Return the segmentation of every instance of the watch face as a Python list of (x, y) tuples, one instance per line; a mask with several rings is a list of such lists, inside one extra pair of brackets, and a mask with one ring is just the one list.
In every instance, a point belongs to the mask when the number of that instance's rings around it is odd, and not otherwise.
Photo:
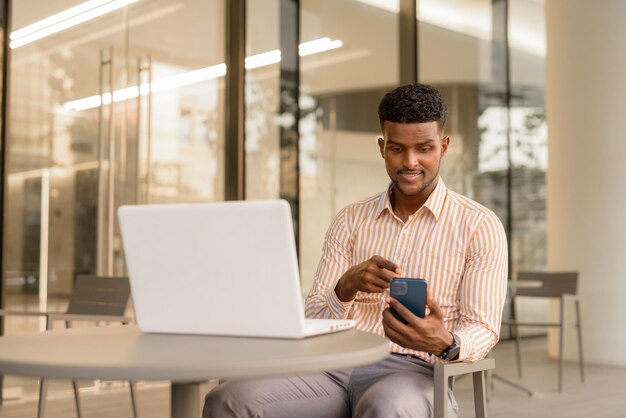
[(453, 345), (446, 354), (444, 359), (447, 360), (453, 360), (457, 358), (459, 354), (460, 350), (460, 347), (457, 345)]
[(458, 358), (460, 351), (460, 347), (458, 344), (457, 339), (454, 333), (451, 333), (452, 337), (453, 337), (453, 341), (451, 345), (447, 347), (441, 355), (441, 358), (446, 361), (455, 360)]

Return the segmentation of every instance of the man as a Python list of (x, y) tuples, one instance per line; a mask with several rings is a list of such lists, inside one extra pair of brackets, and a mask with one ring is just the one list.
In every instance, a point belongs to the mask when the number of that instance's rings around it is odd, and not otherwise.
[[(380, 363), (346, 370), (295, 377), (226, 383), (207, 396), (204, 416), (289, 417), (427, 417), (432, 416), (433, 364), (445, 361), (482, 359), (499, 340), (501, 315), (506, 291), (507, 261), (506, 238), (501, 223), (493, 213), (472, 200), (448, 190), (439, 176), (440, 163), (447, 151), (450, 140), (443, 132), (448, 108), (437, 90), (429, 86), (417, 84), (400, 87), (386, 94), (379, 105), (379, 118), (383, 136), (377, 140), (391, 183), (384, 192), (346, 207), (336, 216), (326, 235), (323, 252), (306, 305), (306, 316), (317, 318), (351, 318), (357, 320), (357, 329), (387, 336), (391, 341), (391, 355)], [(422, 320), (389, 296), (390, 279), (400, 277), (424, 278), (428, 284), (427, 314)], [(449, 414), (457, 416), (456, 400), (450, 390)], [(390, 305), (409, 323), (403, 324), (390, 313)]]

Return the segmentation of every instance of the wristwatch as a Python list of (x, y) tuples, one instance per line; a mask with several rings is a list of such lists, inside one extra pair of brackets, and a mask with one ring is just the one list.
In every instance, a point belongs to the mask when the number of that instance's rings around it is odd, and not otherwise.
[(450, 361), (458, 359), (460, 352), (460, 347), (457, 341), (457, 339), (454, 333), (451, 333), (452, 337), (453, 337), (453, 341), (448, 347), (444, 349), (440, 356), (443, 360)]

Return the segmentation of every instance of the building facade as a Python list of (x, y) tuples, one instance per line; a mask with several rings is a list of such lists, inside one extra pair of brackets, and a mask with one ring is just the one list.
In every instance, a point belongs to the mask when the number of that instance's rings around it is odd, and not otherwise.
[[(495, 211), (505, 225), (510, 243), (511, 271), (546, 268), (548, 137), (544, 99), (546, 48), (544, 0), (81, 0), (4, 0), (2, 12), (3, 57), (2, 126), (2, 308), (62, 309), (78, 274), (126, 275), (116, 215), (119, 205), (218, 201), (229, 199), (287, 199), (292, 206), (297, 233), (303, 290), (308, 291), (320, 254), (324, 233), (334, 215), (346, 204), (382, 191), (389, 181), (377, 149), (377, 104), (384, 93), (398, 85), (415, 81), (436, 85), (448, 100), (450, 148), (441, 170), (447, 186), (476, 200)], [(2, 334), (40, 329), (41, 322), (25, 319), (3, 323)], [(527, 310), (540, 316), (548, 306), (528, 306)]]

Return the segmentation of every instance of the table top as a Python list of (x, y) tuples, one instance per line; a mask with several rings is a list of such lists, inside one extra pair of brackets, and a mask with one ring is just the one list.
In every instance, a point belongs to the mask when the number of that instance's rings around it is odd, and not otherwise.
[(37, 333), (0, 337), (0, 374), (10, 374), (51, 378), (125, 380), (169, 380), (173, 382), (185, 382), (202, 381), (214, 378), (225, 379), (244, 378), (303, 373), (352, 367), (376, 362), (385, 358), (389, 353), (389, 343), (387, 339), (377, 335), (351, 330), (298, 340), (263, 338), (154, 334), (142, 333), (135, 325), (64, 329)]

